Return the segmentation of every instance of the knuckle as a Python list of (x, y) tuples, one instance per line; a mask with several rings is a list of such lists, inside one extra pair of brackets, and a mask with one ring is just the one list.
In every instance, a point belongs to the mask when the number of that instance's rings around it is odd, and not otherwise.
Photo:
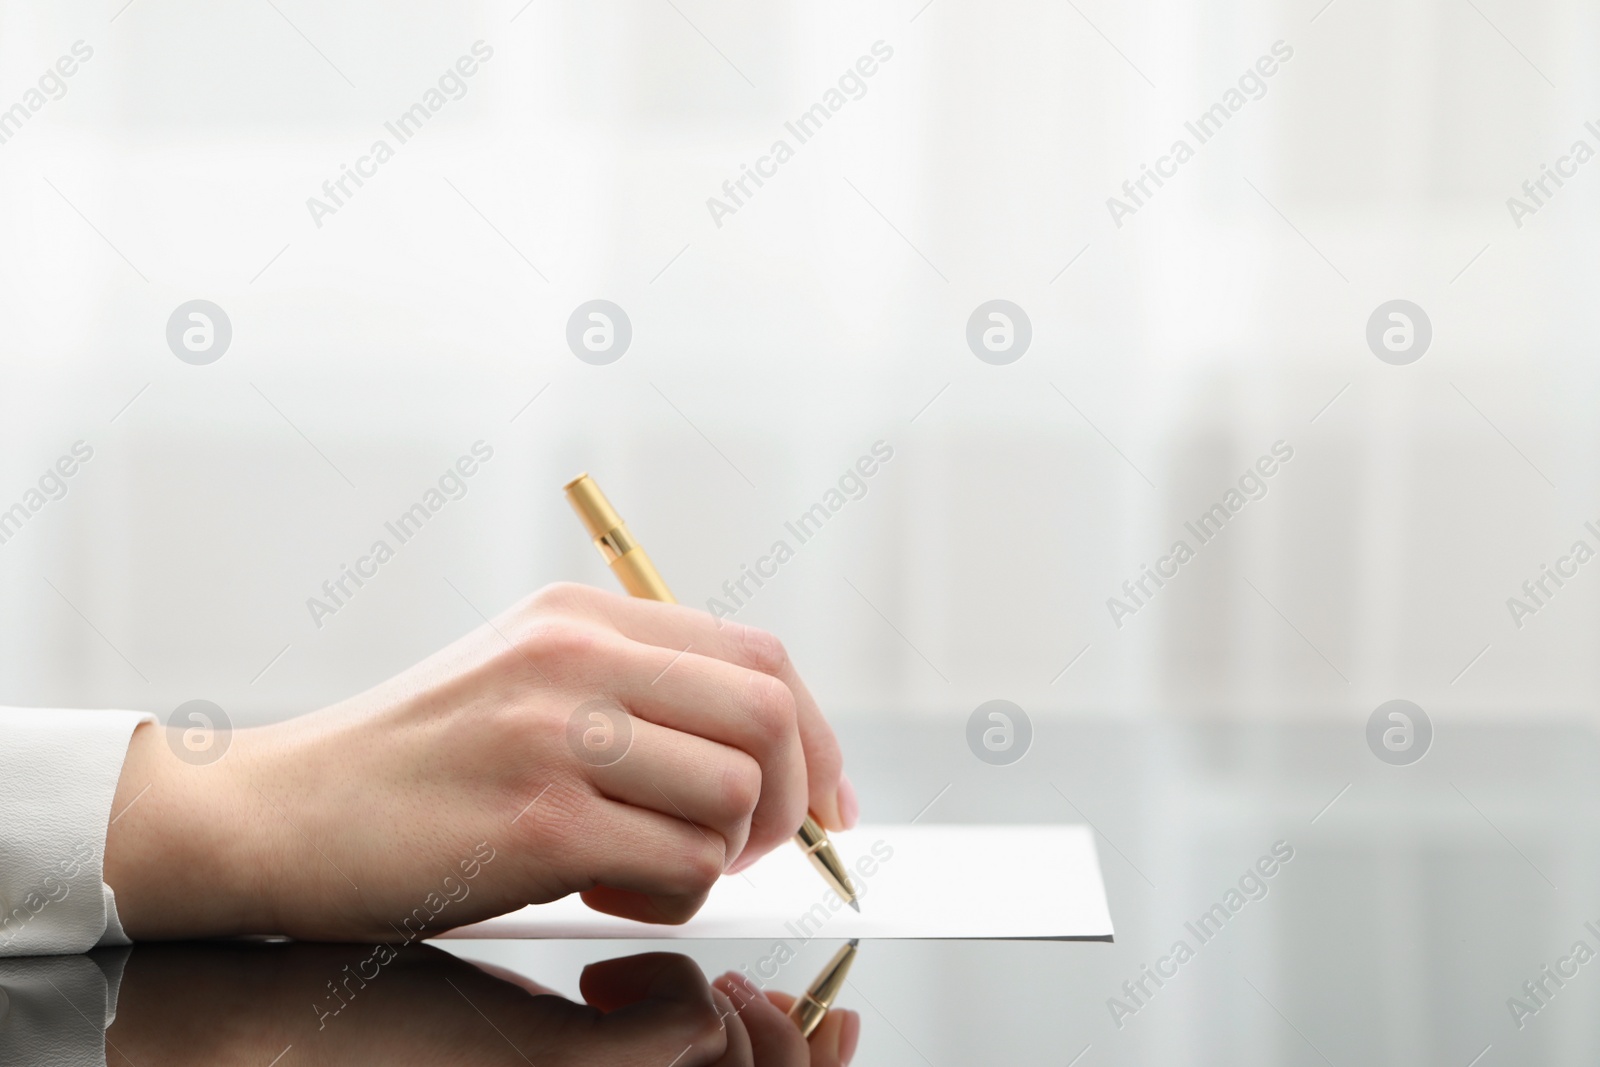
[(541, 667), (556, 666), (592, 658), (600, 645), (599, 635), (589, 627), (563, 620), (551, 620), (525, 633), (519, 643), (519, 651)]
[(755, 760), (742, 752), (734, 752), (725, 765), (722, 777), (722, 807), (735, 820), (743, 821), (752, 815), (760, 799), (762, 780), (761, 770)]
[(691, 850), (684, 858), (684, 877), (689, 891), (698, 894), (708, 893), (722, 875), (726, 859), (725, 848), (714, 841), (702, 841), (699, 846)]
[(778, 674), (789, 661), (787, 650), (779, 638), (766, 630), (751, 626), (743, 626), (739, 636), (745, 660), (753, 669), (769, 674)]
[(563, 581), (552, 583), (541, 588), (528, 597), (525, 603), (527, 608), (534, 613), (557, 613), (576, 610), (587, 601), (592, 591), (589, 587), (580, 583)]
[(751, 675), (746, 709), (759, 736), (769, 743), (780, 743), (796, 729), (797, 705), (793, 694), (787, 685), (770, 675), (757, 673)]

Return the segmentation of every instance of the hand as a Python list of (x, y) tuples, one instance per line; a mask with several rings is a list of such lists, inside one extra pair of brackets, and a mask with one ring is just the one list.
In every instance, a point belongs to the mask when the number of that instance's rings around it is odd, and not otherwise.
[[(580, 586), (555, 584), (421, 663), (366, 693), (299, 719), (234, 733), (224, 757), (201, 767), (180, 760), (157, 727), (136, 730), (112, 809), (122, 813), (108, 832), (105, 868), (126, 931), (136, 939), (275, 932), (308, 939), (367, 940), (434, 932), (578, 892), (596, 910), (650, 922), (683, 922), (700, 907), (715, 880), (735, 862), (748, 863), (791, 837), (810, 808), (829, 829), (854, 823), (855, 806), (834, 736), (775, 636), (688, 608), (623, 597)], [(596, 756), (583, 747), (586, 710), (573, 731), (568, 722), (586, 705), (632, 742)]]
[[(426, 945), (405, 947), (381, 967), (372, 964), (368, 946), (220, 944), (136, 947), (128, 961), (107, 1043), (119, 1062), (173, 1064), (268, 1063), (293, 1048), (283, 1062), (309, 1066), (425, 1063), (557, 1067), (602, 1063), (622, 1067), (737, 1067), (844, 1067), (855, 1053), (860, 1018), (850, 1011), (832, 1011), (807, 1043), (784, 1013), (788, 999), (774, 993), (770, 999), (725, 977), (710, 985), (693, 961), (679, 954), (653, 953), (591, 964), (579, 980), (585, 1004), (574, 1003), (515, 973), (469, 962)], [(62, 1003), (62, 1027), (81, 1028), (84, 1019)]]

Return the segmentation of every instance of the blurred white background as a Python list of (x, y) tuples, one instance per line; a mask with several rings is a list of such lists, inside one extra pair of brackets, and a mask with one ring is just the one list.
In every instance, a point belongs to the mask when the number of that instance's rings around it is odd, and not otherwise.
[[(1519, 630), (1505, 603), (1599, 519), (1591, 287), (1599, 167), (1584, 168), (1519, 229), (1505, 201), (1588, 133), (1597, 11), (1588, 5), (1466, 2), (1156, 5), (803, 4), (757, 9), (716, 3), (345, 5), (137, 1), (99, 5), (0, 4), (0, 107), (11, 107), (79, 40), (94, 54), (0, 145), (0, 507), (12, 505), (79, 439), (95, 457), (0, 550), (0, 700), (169, 709), (204, 696), (245, 722), (305, 711), (381, 680), (547, 581), (611, 582), (559, 497), (560, 483), (584, 468), (598, 476), (686, 602), (705, 603), (879, 439), (895, 457), (738, 616), (779, 631), (834, 714), (963, 717), (981, 700), (1006, 696), (1036, 715), (1364, 715), (1381, 700), (1404, 695), (1440, 716), (1591, 714), (1600, 571), (1575, 578)], [(1295, 459), (1145, 610), (1115, 626), (1106, 604), (1279, 439)], [(479, 439), (496, 458), (335, 617), (316, 628), (306, 602)], [(1120, 229), (1105, 204), (1280, 41), (1293, 52), (1253, 99)], [(893, 56), (746, 204), (717, 224), (706, 204), (880, 40)], [(632, 319), (632, 347), (609, 367), (580, 363), (563, 342), (567, 315), (594, 297), (616, 301)], [(963, 340), (967, 316), (992, 297), (1016, 301), (1032, 319), (1032, 347), (1008, 367), (980, 363)], [(1435, 336), (1420, 362), (1391, 367), (1366, 348), (1367, 316), (1396, 297), (1424, 307)], [(225, 309), (234, 340), (215, 364), (185, 365), (165, 344), (167, 316), (196, 297)], [(384, 130), (480, 40), (494, 53), (408, 144)], [(397, 152), (336, 213), (314, 220), (306, 202), (383, 137)]]
[[(299, 0), (111, 0), (91, 5), (0, 2), (0, 516), (81, 440), (94, 456), (0, 544), (0, 703), (171, 709), (204, 697), (244, 725), (308, 711), (385, 679), (552, 580), (613, 584), (559, 493), (579, 470), (597, 476), (684, 602), (705, 605), (880, 440), (894, 455), (737, 616), (781, 633), (845, 740), (868, 818), (903, 821), (941, 795), (935, 818), (1094, 819), (1120, 944), (1057, 955), (1030, 1033), (1050, 1034), (1057, 988), (1075, 1013), (1058, 1061), (1109, 1032), (1102, 1001), (1279, 833), (1305, 846), (1308, 861), (1237, 947), (1274, 997), (1344, 1062), (1455, 1062), (1512, 1034), (1500, 1001), (1568, 945), (1594, 880), (1592, 764), (1579, 759), (1600, 693), (1600, 562), (1585, 565), (1518, 627), (1506, 602), (1581, 539), (1600, 550), (1600, 363), (1593, 358), (1600, 163), (1584, 164), (1518, 225), (1506, 203), (1583, 141), (1600, 151), (1600, 7), (1572, 2), (1312, 0), (1292, 3), (925, 2), (739, 5), (698, 0), (315, 5)], [(1144, 1048), (1170, 1062), (1317, 1061), (1226, 973), (1192, 985)], [(1107, 604), (1280, 440), (1294, 457), (1145, 607), (1116, 626)], [(481, 440), (494, 458), (320, 628), (306, 603)], [(1119, 228), (1106, 204), (1280, 42), (1293, 56)], [(1455, 742), (1407, 778), (1366, 753), (1361, 729), (1378, 703), (1415, 700)], [(973, 708), (1001, 697), (1029, 711), (1046, 752), (1013, 772), (974, 765), (960, 740)], [(915, 959), (875, 988), (931, 1049), (971, 1043)], [(625, 308), (633, 342), (616, 363), (590, 366), (567, 347), (568, 316), (594, 298)], [(969, 315), (993, 298), (1025, 309), (1033, 342), (1013, 364), (980, 362), (965, 340)], [(1419, 361), (1390, 366), (1367, 346), (1368, 317), (1396, 298), (1425, 309), (1433, 340)], [(211, 365), (183, 363), (165, 339), (173, 310), (197, 298), (225, 309), (233, 340)], [(493, 53), (404, 145), (386, 129), (479, 42)], [(806, 144), (786, 130), (880, 42), (893, 53)], [(795, 155), (718, 226), (706, 202), (784, 138)], [(383, 138), (395, 155), (319, 225), (306, 204)], [(1581, 1063), (1600, 1045), (1576, 1000), (1537, 1040)], [(92, 49), (57, 99), (27, 95), (78, 41)], [(881, 1062), (921, 1062), (869, 1019)], [(1041, 776), (1052, 765), (1075, 798), (1069, 811)], [(1433, 922), (1445, 891), (1475, 895)], [(1205, 730), (1244, 717), (1266, 734)], [(1214, 1058), (1188, 1045), (1204, 1017)]]

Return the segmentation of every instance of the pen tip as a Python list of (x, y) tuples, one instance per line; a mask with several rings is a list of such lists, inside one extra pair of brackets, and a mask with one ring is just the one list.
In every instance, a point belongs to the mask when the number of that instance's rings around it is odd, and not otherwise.
[(859, 914), (861, 911), (859, 904), (856, 900), (850, 900), (849, 904), (855, 912)]
[(850, 947), (854, 948), (859, 946), (859, 938), (852, 938), (849, 942)]

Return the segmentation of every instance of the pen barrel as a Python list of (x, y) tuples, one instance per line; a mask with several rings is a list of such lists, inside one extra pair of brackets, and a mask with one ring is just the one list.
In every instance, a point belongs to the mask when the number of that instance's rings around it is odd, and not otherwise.
[(795, 999), (788, 1013), (789, 1017), (800, 1031), (803, 1037), (809, 1038), (826, 1016), (829, 1008), (808, 994), (805, 994)]
[(595, 482), (586, 472), (566, 483), (563, 490), (569, 502), (592, 538), (599, 540), (610, 531), (623, 526), (623, 521)]
[(672, 603), (676, 600), (645, 552), (634, 539), (621, 517), (592, 478), (585, 472), (562, 487), (570, 504), (592, 538), (599, 553), (630, 595), (640, 598)]
[(809, 988), (794, 1001), (787, 1015), (808, 1038), (826, 1015), (843, 990), (847, 976), (858, 953), (857, 942), (853, 940), (839, 949)]
[[(608, 565), (630, 596), (676, 604), (676, 600), (642, 548), (634, 547), (629, 551), (608, 560)], [(606, 549), (602, 547), (602, 555), (606, 555)]]

